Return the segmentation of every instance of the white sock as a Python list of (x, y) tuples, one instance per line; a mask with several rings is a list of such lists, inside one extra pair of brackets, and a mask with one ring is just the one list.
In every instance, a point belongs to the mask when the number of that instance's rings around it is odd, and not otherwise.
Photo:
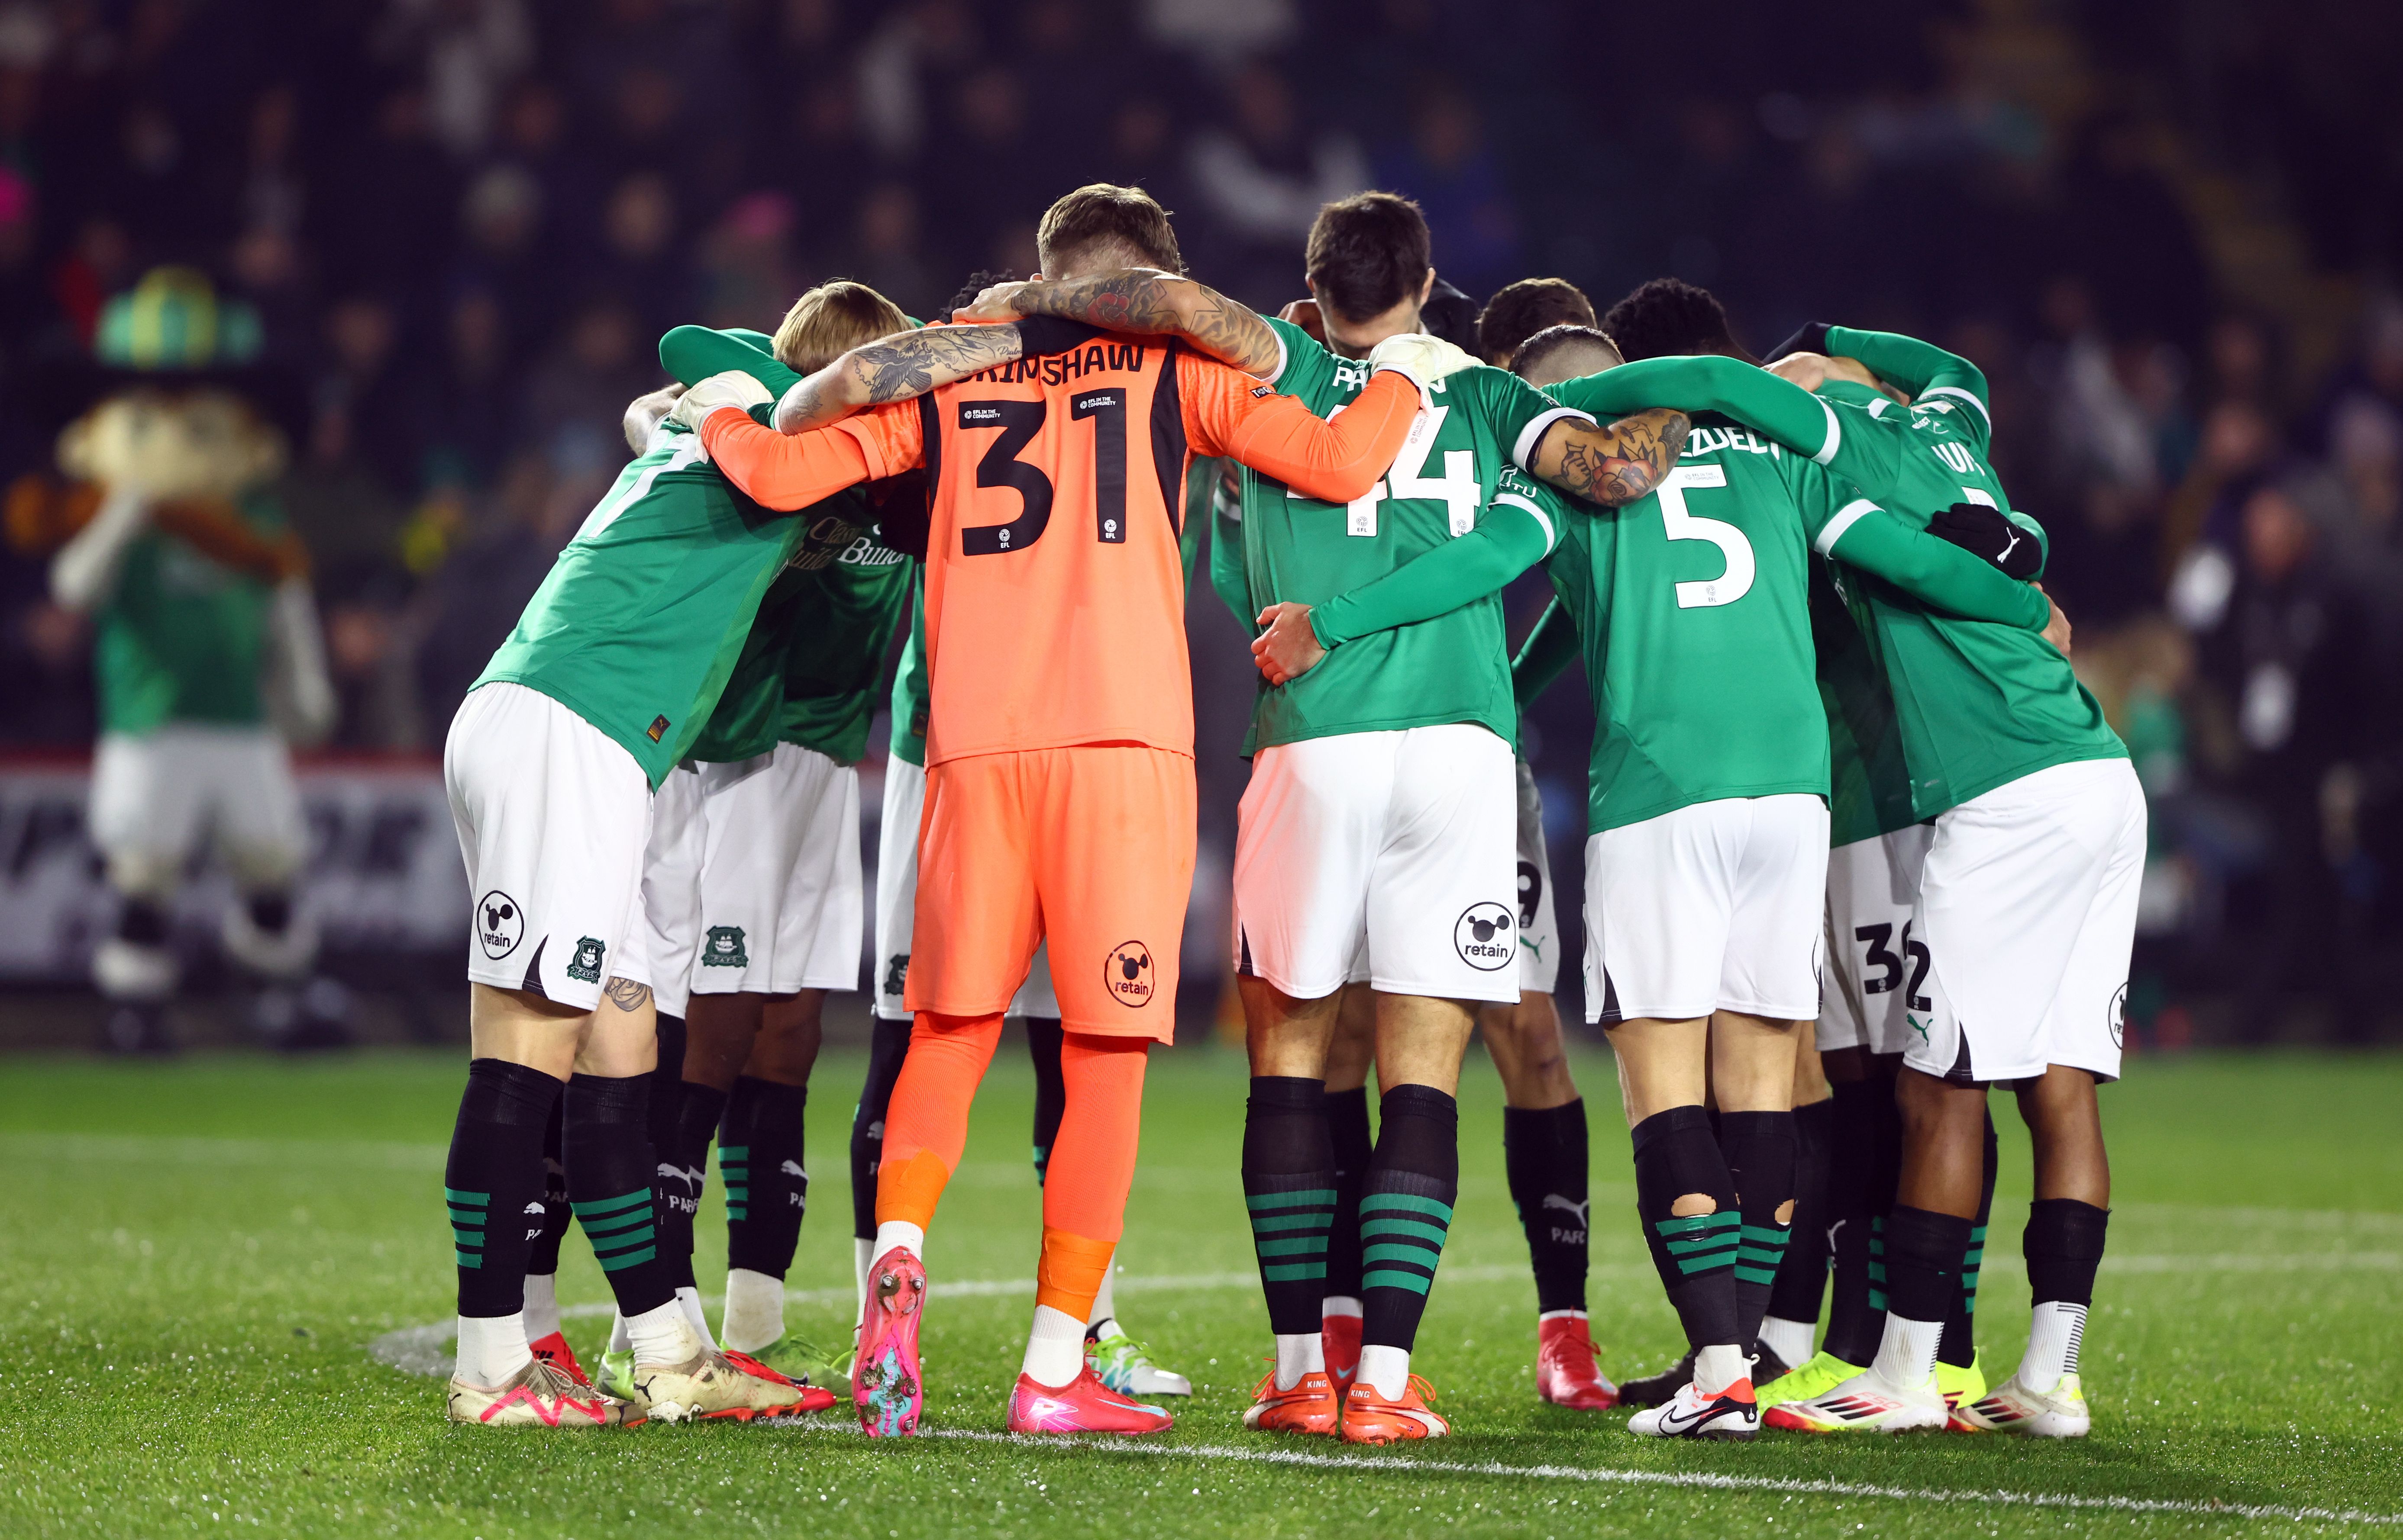
[(1799, 1367), (1813, 1355), (1815, 1323), (1787, 1320), (1771, 1315), (1764, 1318), (1758, 1338), (1759, 1345), (1765, 1350), (1775, 1354), (1789, 1369)]
[(1075, 1380), (1084, 1368), (1085, 1325), (1074, 1316), (1049, 1306), (1036, 1305), (1021, 1370), (1037, 1384), (1055, 1389), (1062, 1388)]
[(1113, 1281), (1118, 1269), (1112, 1265), (1105, 1271), (1088, 1318), (1088, 1328), (1100, 1326), (1115, 1318)]
[(619, 1311), (614, 1311), (607, 1351), (611, 1353), (624, 1353), (632, 1350), (632, 1340), (629, 1334), (627, 1318)]
[(1410, 1351), (1385, 1345), (1363, 1345), (1356, 1381), (1367, 1383), (1381, 1396), (1388, 1400), (1398, 1400), (1407, 1389), (1411, 1356)]
[(859, 1324), (864, 1321), (865, 1306), (867, 1298), (868, 1271), (875, 1258), (875, 1241), (871, 1238), (854, 1238), (855, 1283), (857, 1296), (855, 1309), (854, 1332)]
[(718, 1345), (709, 1329), (696, 1286), (679, 1286), (675, 1291), (675, 1301), (682, 1309), (686, 1317), (703, 1342), (713, 1349)]
[(1880, 1345), (1870, 1368), (1892, 1384), (1914, 1392), (1925, 1387), (1933, 1376), (1943, 1328), (1943, 1323), (1910, 1321), (1889, 1310)]
[(869, 1266), (871, 1270), (876, 1260), (896, 1246), (905, 1249), (923, 1262), (925, 1234), (922, 1227), (903, 1221), (883, 1221), (879, 1224), (876, 1238), (872, 1243)]
[(1322, 1304), (1322, 1320), (1334, 1317), (1362, 1318), (1364, 1314), (1362, 1302), (1358, 1297), (1328, 1296), (1324, 1298)]
[(692, 1325), (682, 1303), (674, 1297), (669, 1302), (631, 1318), (622, 1318), (637, 1364), (677, 1366), (691, 1357), (697, 1345)]
[(1280, 1391), (1292, 1390), (1305, 1374), (1325, 1371), (1324, 1337), (1318, 1333), (1304, 1334), (1280, 1334), (1275, 1337), (1275, 1386)]
[(2082, 1338), (2090, 1307), (2063, 1301), (2047, 1301), (2034, 1306), (2030, 1336), (2017, 1376), (2022, 1387), (2040, 1394), (2051, 1392), (2065, 1375), (2077, 1372)]
[(458, 1317), (457, 1375), (468, 1383), (494, 1389), (532, 1362), (522, 1312), (506, 1316), (487, 1318)]
[(529, 1274), (525, 1282), (522, 1314), (525, 1334), (529, 1341), (539, 1340), (561, 1331), (561, 1325), (556, 1297), (556, 1274), (537, 1275)]
[(1720, 1394), (1736, 1381), (1749, 1379), (1751, 1369), (1749, 1360), (1740, 1348), (1732, 1344), (1704, 1346), (1697, 1353), (1693, 1377), (1693, 1387), (1700, 1395), (1715, 1395)]
[(1585, 1320), (1589, 1318), (1586, 1310), (1561, 1310), (1560, 1311), (1539, 1311), (1539, 1324), (1559, 1319)]
[(731, 1350), (752, 1354), (771, 1344), (784, 1335), (785, 1286), (782, 1280), (748, 1269), (729, 1269), (727, 1276), (722, 1337), (723, 1344)]

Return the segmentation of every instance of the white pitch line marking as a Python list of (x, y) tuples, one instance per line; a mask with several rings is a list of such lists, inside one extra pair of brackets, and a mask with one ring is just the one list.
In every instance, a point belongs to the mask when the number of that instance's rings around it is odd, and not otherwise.
[[(1203, 1445), (1152, 1444), (1109, 1437), (1063, 1439), (964, 1429), (931, 1430), (926, 1436), (966, 1442), (1002, 1444), (1047, 1453), (1080, 1451), (1162, 1459), (1187, 1458), (1232, 1463), (1450, 1477), (1493, 1477), (1751, 1492), (1793, 1496), (1868, 1498), (1910, 1503), (1972, 1504), (2390, 1526), (2403, 1525), (2403, 1513), (2236, 1504), (2215, 1500), (2157, 1499), (1980, 1489), (1905, 1488), (1840, 1481), (1549, 1464), (1442, 1461)], [(791, 1420), (774, 1425), (833, 1435), (848, 1433), (848, 1429)]]

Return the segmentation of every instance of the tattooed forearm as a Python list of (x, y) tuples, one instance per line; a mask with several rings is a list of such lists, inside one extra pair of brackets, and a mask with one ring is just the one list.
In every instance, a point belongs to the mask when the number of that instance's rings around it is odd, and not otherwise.
[(643, 983), (612, 976), (604, 986), (604, 992), (615, 1006), (622, 1012), (632, 1013), (639, 1010), (650, 1002), (652, 995), (650, 987)]
[(827, 425), (868, 407), (910, 398), (1021, 357), (1021, 344), (1017, 326), (1007, 325), (930, 326), (896, 335), (853, 350), (793, 385), (776, 406), (773, 423), (781, 433), (795, 434)]
[(1276, 368), (1282, 354), (1275, 334), (1255, 312), (1197, 282), (1152, 270), (1128, 270), (1072, 280), (1030, 283), (1018, 287), (1010, 298), (1017, 314), (1060, 316), (1123, 333), (1179, 335), (1202, 352), (1252, 374), (1264, 375)]
[(1657, 490), (1680, 454), (1690, 428), (1690, 420), (1683, 413), (1655, 408), (1601, 428), (1573, 420), (1563, 420), (1539, 446), (1535, 469), (1545, 479), (1578, 496), (1605, 506), (1622, 506)]

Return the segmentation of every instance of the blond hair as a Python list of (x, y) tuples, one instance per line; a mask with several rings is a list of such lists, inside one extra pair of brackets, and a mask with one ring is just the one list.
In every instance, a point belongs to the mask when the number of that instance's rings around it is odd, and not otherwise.
[(822, 368), (850, 349), (910, 328), (910, 320), (898, 307), (869, 286), (848, 280), (834, 280), (807, 291), (795, 301), (774, 332), (771, 348), (778, 361), (805, 375)]

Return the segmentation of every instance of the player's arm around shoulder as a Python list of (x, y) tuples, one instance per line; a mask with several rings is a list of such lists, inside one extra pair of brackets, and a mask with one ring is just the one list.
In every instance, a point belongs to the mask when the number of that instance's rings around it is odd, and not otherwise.
[(1343, 505), (1368, 493), (1386, 470), (1404, 443), (1425, 396), (1423, 387), (1402, 369), (1381, 370), (1344, 410), (1332, 419), (1318, 418), (1303, 402), (1214, 359), (1187, 354), (1177, 357), (1179, 396), (1188, 437), (1196, 453), (1224, 455), (1281, 482), (1304, 497)]
[(1532, 474), (1576, 496), (1607, 507), (1624, 506), (1656, 492), (1680, 456), (1691, 427), (1690, 418), (1679, 410), (1649, 408), (1604, 425), (1581, 416), (1563, 416), (1546, 425), (1523, 463)]
[(1846, 503), (1812, 533), (1814, 550), (1882, 577), (1931, 607), (1966, 618), (2042, 631), (2050, 622), (2054, 607), (2039, 588), (2011, 576), (1981, 556), (1860, 497)]
[(1276, 381), (1285, 358), (1285, 344), (1264, 319), (1245, 306), (1189, 278), (1151, 269), (1123, 269), (1070, 279), (1007, 283), (985, 289), (972, 305), (953, 312), (959, 321), (999, 322), (1035, 316), (1056, 317), (1122, 334), (1176, 336), (1208, 356), (1263, 380)]

